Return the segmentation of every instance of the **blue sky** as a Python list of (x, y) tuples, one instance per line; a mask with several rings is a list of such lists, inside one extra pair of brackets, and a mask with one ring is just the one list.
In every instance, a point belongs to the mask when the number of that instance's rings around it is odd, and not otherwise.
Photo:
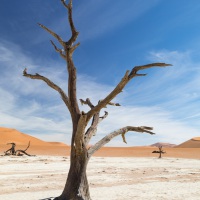
[[(81, 44), (74, 54), (74, 60), (78, 73), (78, 98), (90, 98), (95, 104), (100, 99), (104, 98), (122, 78), (126, 70), (131, 69), (135, 66), (155, 62), (162, 62), (171, 63), (174, 67), (147, 69), (148, 76), (133, 79), (115, 100), (123, 106), (119, 107), (108, 107), (109, 116), (100, 124), (97, 136), (93, 137), (93, 142), (98, 141), (107, 133), (127, 125), (137, 126), (144, 125), (154, 127), (155, 136), (130, 132), (127, 136), (128, 145), (123, 144), (121, 137), (116, 138), (108, 145), (115, 146), (124, 146), (147, 145), (157, 142), (168, 142), (178, 144), (194, 137), (200, 136), (200, 4), (199, 0), (167, 0), (125, 0), (111, 0), (107, 1), (97, 0), (89, 0), (85, 1), (74, 1), (74, 21), (77, 29), (80, 33), (78, 40)], [(1, 74), (0, 85), (0, 126), (13, 128), (47, 141), (61, 141), (69, 144), (71, 136), (71, 120), (67, 109), (58, 94), (41, 81), (27, 79), (21, 75), (25, 66), (31, 74), (38, 73), (46, 76), (67, 91), (67, 75), (65, 63), (54, 50), (49, 41), (52, 37), (37, 25), (38, 22), (50, 28), (67, 40), (70, 35), (66, 11), (59, 0), (18, 0), (1, 0), (0, 13), (0, 70)], [(84, 105), (81, 109), (88, 110)]]

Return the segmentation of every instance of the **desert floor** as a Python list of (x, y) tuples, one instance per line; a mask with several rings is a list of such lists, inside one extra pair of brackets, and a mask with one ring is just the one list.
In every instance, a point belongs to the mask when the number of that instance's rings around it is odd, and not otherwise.
[[(173, 158), (165, 157), (161, 159), (154, 157), (93, 157), (90, 162), (88, 168), (88, 178), (90, 185), (90, 192), (93, 200), (170, 200), (184, 200), (188, 199), (193, 200), (200, 200), (200, 159)], [(61, 193), (64, 186), (69, 166), (69, 156), (45, 156), (40, 155), (35, 157), (14, 157), (0, 156), (0, 200), (9, 200), (13, 199), (18, 200), (35, 200), (48, 199), (48, 197), (56, 197)]]

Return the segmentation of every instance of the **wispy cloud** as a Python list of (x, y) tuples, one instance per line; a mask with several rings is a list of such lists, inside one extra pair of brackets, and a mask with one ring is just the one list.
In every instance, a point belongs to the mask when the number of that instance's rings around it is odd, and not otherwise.
[[(157, 135), (153, 136), (144, 134), (132, 133), (127, 134), (128, 146), (139, 145), (147, 145), (158, 141), (175, 143), (179, 143), (196, 136), (199, 136), (199, 103), (197, 102), (199, 98), (200, 79), (199, 64), (192, 61), (192, 57), (189, 52), (165, 51), (156, 51), (150, 53), (148, 59), (151, 61), (165, 61), (173, 64), (174, 66), (169, 68), (149, 71), (149, 76), (139, 79), (135, 79), (115, 101), (122, 104), (122, 107), (108, 107), (109, 116), (101, 124), (98, 130), (98, 134), (94, 137), (93, 143), (100, 139), (107, 133), (127, 125), (138, 126), (144, 125), (149, 126), (153, 126)], [(18, 46), (10, 43), (0, 42), (0, 48), (2, 57), (0, 57), (0, 70), (3, 75), (0, 81), (0, 90), (1, 94), (0, 103), (1, 107), (0, 112), (0, 122), (1, 126), (11, 127), (36, 136), (45, 140), (51, 140), (63, 141), (69, 144), (71, 132), (71, 121), (67, 109), (56, 92), (46, 86), (43, 82), (26, 79), (22, 74), (24, 64), (33, 73), (38, 72), (45, 75), (66, 89), (66, 73), (64, 63), (57, 63), (58, 68), (56, 73), (52, 73), (55, 68), (55, 62), (41, 63), (44, 66), (48, 66), (48, 68), (39, 68), (31, 58), (24, 54)], [(88, 97), (95, 103), (104, 97), (113, 89), (114, 85), (110, 85), (99, 83), (92, 77), (80, 74), (78, 80), (78, 98), (84, 99)], [(124, 145), (120, 136), (112, 142), (108, 145)], [(188, 73), (194, 74), (190, 79)], [(84, 110), (87, 107), (80, 107)]]
[[(150, 1), (148, 2), (143, 0), (129, 1), (126, 3), (122, 1), (109, 1), (103, 2), (99, 0), (96, 2), (95, 0), (95, 3), (91, 1), (87, 2), (84, 6), (80, 6), (75, 12), (75, 13), (78, 19), (81, 13), (81, 22), (79, 19), (79, 23), (78, 25), (80, 29), (80, 30), (84, 30), (86, 31), (82, 31), (82, 39), (92, 39), (114, 30), (115, 29), (135, 20), (143, 14), (154, 6), (160, 1), (156, 0)], [(129, 4), (127, 7), (127, 3)], [(90, 12), (87, 11), (90, 10)]]
[[(137, 137), (140, 141), (139, 144), (146, 144), (150, 143), (149, 141), (157, 140), (165, 142), (177, 143), (177, 144), (200, 134), (199, 116), (200, 82), (200, 71), (199, 73), (200, 63), (199, 63), (193, 61), (192, 53), (190, 51), (184, 52), (161, 50), (163, 51), (158, 51), (150, 52), (148, 59), (151, 62), (164, 62), (173, 64), (173, 67), (169, 67), (165, 69), (156, 69), (146, 70), (146, 72), (150, 74), (145, 78), (134, 80), (133, 83), (128, 86), (125, 92), (124, 98), (120, 99), (123, 105), (130, 105), (122, 108), (118, 109), (118, 114), (114, 113), (111, 117), (111, 120), (108, 119), (105, 123), (110, 123), (108, 124), (116, 123), (119, 127), (128, 124), (153, 126), (157, 135), (155, 139), (149, 138), (146, 141), (144, 136)], [(145, 139), (142, 141), (138, 138)], [(121, 116), (118, 118), (115, 116)], [(115, 119), (112, 118), (113, 115)]]
[[(138, 133), (127, 133), (127, 139), (128, 145), (148, 145), (154, 143), (158, 141), (163, 142), (169, 142), (178, 144), (191, 138), (199, 135), (199, 131), (196, 128), (186, 124), (180, 120), (176, 118), (174, 118), (173, 113), (164, 108), (156, 106), (145, 107), (143, 106), (124, 106), (120, 108), (115, 108), (109, 109), (109, 115), (107, 119), (100, 125), (99, 132), (105, 134), (110, 130), (114, 130), (128, 125), (137, 126), (142, 126), (144, 125), (154, 127), (155, 136), (152, 136), (145, 133), (144, 134)], [(116, 141), (118, 142), (123, 140), (119, 137), (109, 145), (113, 145)], [(97, 138), (94, 138), (95, 141), (99, 139), (102, 136), (98, 135)], [(128, 146), (122, 143), (121, 143), (121, 145)]]
[[(113, 1), (115, 0), (105, 1), (98, 0), (94, 1), (90, 0), (85, 2), (78, 2), (77, 6), (75, 2), (74, 8), (74, 21), (76, 25), (77, 29), (81, 33), (79, 37), (81, 42), (86, 40), (93, 39), (108, 33), (120, 27), (122, 27), (128, 23), (133, 22), (142, 15), (150, 9), (158, 4), (159, 0), (146, 1), (144, 0), (126, 1), (128, 2), (120, 1)], [(62, 35), (63, 33), (65, 37), (70, 36), (70, 31), (68, 26), (62, 26), (66, 24), (67, 18), (65, 11), (63, 15), (56, 19), (49, 22), (46, 25), (56, 32)], [(45, 37), (45, 41), (49, 36), (44, 32), (42, 33), (36, 38), (33, 40), (37, 43), (42, 42)]]

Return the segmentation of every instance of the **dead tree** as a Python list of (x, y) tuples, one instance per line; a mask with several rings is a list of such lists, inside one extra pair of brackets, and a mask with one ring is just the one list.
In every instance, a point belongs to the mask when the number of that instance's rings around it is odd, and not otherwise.
[(12, 147), (6, 151), (4, 153), (5, 156), (14, 155), (19, 156), (23, 156), (24, 154), (28, 156), (34, 156), (32, 155), (31, 155), (26, 152), (30, 146), (30, 140), (28, 144), (28, 145), (25, 150), (15, 150), (15, 148), (16, 144), (14, 143), (9, 143), (6, 145), (11, 144), (12, 146)]
[(17, 145), (14, 143), (7, 143), (7, 145), (11, 144), (13, 146), (11, 148), (4, 152), (6, 156), (7, 155), (16, 155), (15, 146)]
[(159, 153), (159, 157), (157, 158), (162, 158), (162, 154), (167, 153), (162, 150), (162, 146), (157, 147), (159, 148), (159, 151), (156, 151), (156, 150), (151, 153)]
[[(57, 40), (61, 47), (62, 48), (57, 47), (55, 43), (51, 40), (51, 44), (55, 50), (66, 62), (68, 74), (68, 94), (66, 92), (48, 78), (37, 73), (33, 74), (28, 73), (26, 68), (23, 72), (23, 76), (29, 78), (43, 81), (50, 87), (55, 90), (60, 94), (61, 98), (68, 109), (71, 116), (72, 122), (71, 152), (70, 155), (70, 167), (64, 189), (61, 195), (55, 198), (57, 200), (91, 200), (89, 190), (86, 172), (87, 165), (92, 155), (116, 136), (121, 135), (125, 143), (125, 134), (130, 131), (142, 133), (154, 134), (152, 131), (153, 127), (142, 126), (138, 127), (128, 126), (121, 128), (107, 135), (94, 145), (89, 147), (89, 143), (91, 139), (96, 133), (98, 124), (107, 117), (108, 113), (106, 111), (104, 116), (100, 116), (100, 111), (108, 105), (115, 106), (119, 106), (119, 104), (113, 103), (112, 100), (122, 91), (129, 81), (136, 77), (142, 77), (147, 74), (142, 73), (138, 73), (142, 70), (154, 67), (163, 67), (170, 66), (170, 64), (160, 63), (155, 63), (134, 67), (131, 71), (127, 71), (114, 89), (103, 99), (99, 101), (96, 105), (91, 102), (89, 98), (80, 100), (82, 104), (86, 104), (91, 109), (86, 113), (80, 110), (77, 97), (77, 75), (76, 68), (74, 64), (72, 56), (76, 49), (81, 43), (75, 43), (79, 34), (74, 25), (72, 14), (72, 0), (70, 0), (67, 4), (65, 0), (61, 0), (62, 4), (66, 8), (71, 32), (71, 36), (68, 40), (64, 40), (56, 33), (40, 23), (38, 25), (50, 34)], [(91, 123), (88, 129), (86, 130), (88, 123)]]

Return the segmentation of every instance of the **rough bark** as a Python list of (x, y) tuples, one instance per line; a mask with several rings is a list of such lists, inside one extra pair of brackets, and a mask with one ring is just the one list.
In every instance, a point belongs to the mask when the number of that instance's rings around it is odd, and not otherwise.
[(58, 197), (54, 199), (56, 200), (91, 200), (90, 196), (88, 180), (87, 179), (86, 170), (88, 162), (89, 161), (87, 157), (87, 151), (86, 149), (78, 156), (74, 154), (73, 155), (71, 160), (71, 164), (66, 183), (65, 187), (62, 194)]

